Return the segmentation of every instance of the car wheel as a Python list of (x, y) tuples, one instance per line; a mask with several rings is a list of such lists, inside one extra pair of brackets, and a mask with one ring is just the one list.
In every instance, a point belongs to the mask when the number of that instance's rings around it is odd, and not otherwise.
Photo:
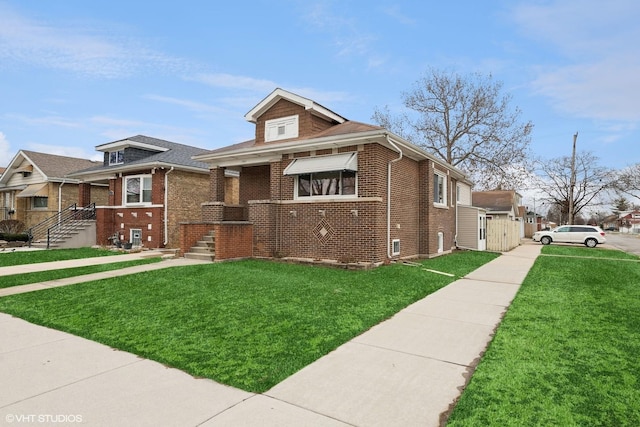
[(596, 239), (592, 238), (590, 238), (585, 240), (585, 245), (590, 248), (594, 248), (596, 247), (598, 243)]
[(548, 236), (543, 236), (540, 240), (540, 242), (544, 245), (549, 245), (552, 241), (552, 239)]

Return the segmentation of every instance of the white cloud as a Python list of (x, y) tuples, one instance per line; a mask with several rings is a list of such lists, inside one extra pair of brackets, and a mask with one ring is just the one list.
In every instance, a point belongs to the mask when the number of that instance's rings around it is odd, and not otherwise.
[(0, 5), (0, 58), (5, 64), (24, 63), (50, 69), (56, 69), (103, 78), (116, 78), (130, 75), (144, 68), (163, 69), (171, 71), (179, 71), (189, 67), (185, 61), (171, 57), (143, 46), (133, 39), (117, 38), (106, 30), (99, 32), (92, 23), (92, 30), (76, 26), (51, 25), (45, 22), (31, 20), (14, 11), (7, 6)]
[(533, 84), (534, 90), (550, 99), (555, 108), (576, 117), (596, 120), (640, 122), (640, 112), (637, 108), (637, 100), (640, 96), (640, 47), (635, 41), (640, 39), (640, 27), (636, 24), (640, 17), (640, 4), (634, 0), (616, 0), (604, 3), (598, 1), (558, 0), (543, 4), (522, 4), (514, 10), (514, 18), (523, 34), (551, 50), (563, 65), (539, 65)]
[(392, 6), (389, 6), (382, 9), (385, 14), (394, 20), (403, 25), (412, 26), (416, 25), (417, 20), (402, 12), (397, 4)]
[(275, 82), (268, 80), (222, 73), (200, 73), (191, 79), (213, 87), (219, 87), (229, 89), (241, 89), (268, 93), (275, 89), (277, 85)]

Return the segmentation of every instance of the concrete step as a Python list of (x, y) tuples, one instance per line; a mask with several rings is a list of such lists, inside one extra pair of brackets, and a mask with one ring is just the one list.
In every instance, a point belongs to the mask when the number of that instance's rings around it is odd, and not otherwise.
[(197, 246), (193, 246), (195, 247), (191, 247), (189, 253), (200, 253), (216, 255), (215, 254), (214, 248), (205, 246), (206, 247)]
[(201, 260), (206, 261), (214, 261), (215, 257), (215, 254), (209, 253), (208, 254), (200, 253), (189, 252), (184, 254), (184, 258), (191, 259)]

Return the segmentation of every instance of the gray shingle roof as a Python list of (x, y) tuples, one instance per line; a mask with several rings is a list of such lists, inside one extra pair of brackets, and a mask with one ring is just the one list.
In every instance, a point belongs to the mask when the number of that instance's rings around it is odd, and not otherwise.
[(80, 173), (91, 172), (95, 172), (103, 170), (116, 169), (123, 166), (130, 167), (138, 164), (142, 166), (151, 163), (155, 163), (164, 164), (168, 166), (179, 166), (202, 169), (209, 172), (209, 165), (202, 162), (192, 160), (192, 156), (207, 153), (209, 150), (142, 135), (138, 135), (128, 138), (103, 144), (96, 147), (98, 149), (103, 146), (117, 142), (132, 141), (163, 148), (168, 150), (151, 154), (139, 160), (127, 162), (125, 165), (105, 166), (100, 162), (100, 166), (90, 168), (80, 171)]

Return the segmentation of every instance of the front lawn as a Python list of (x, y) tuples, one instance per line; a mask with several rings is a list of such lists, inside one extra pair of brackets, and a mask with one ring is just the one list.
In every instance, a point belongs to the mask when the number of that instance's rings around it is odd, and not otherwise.
[(158, 262), (162, 260), (159, 256), (154, 258), (145, 258), (136, 260), (113, 263), (92, 265), (63, 269), (26, 273), (4, 276), (0, 277), (0, 288), (5, 288), (27, 284), (38, 283), (77, 276), (108, 271), (117, 270), (128, 267)]
[(611, 250), (552, 246), (542, 248), (545, 255), (567, 255), (572, 257), (541, 256), (537, 260), (518, 293), (448, 422), (448, 426), (640, 426), (640, 262), (624, 261), (637, 257)]
[(117, 255), (121, 253), (100, 248), (79, 248), (77, 249), (59, 249), (43, 250), (21, 251), (10, 252), (8, 248), (4, 253), (0, 253), (0, 267), (57, 261), (95, 257)]
[[(70, 332), (183, 370), (195, 376), (205, 377), (249, 391), (263, 392), (297, 371), (410, 304), (437, 290), (456, 279), (405, 265), (390, 265), (367, 271), (353, 271), (252, 260), (236, 262), (179, 267), (0, 298), (0, 310), (39, 324)], [(424, 261), (425, 267), (462, 276), (495, 258), (496, 254), (477, 252), (460, 252)]]

